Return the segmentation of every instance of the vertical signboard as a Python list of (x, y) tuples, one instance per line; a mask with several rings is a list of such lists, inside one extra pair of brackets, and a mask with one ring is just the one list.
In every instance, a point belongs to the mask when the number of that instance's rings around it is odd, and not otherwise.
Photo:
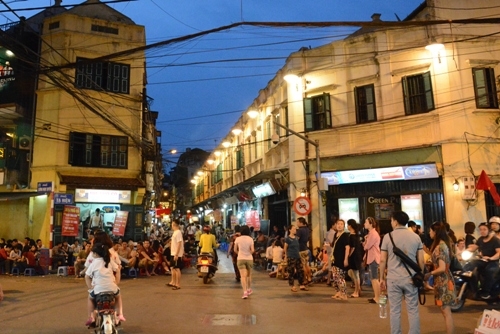
[(0, 47), (0, 104), (11, 103), (15, 101), (16, 97), (16, 91), (15, 82), (16, 78), (15, 74), (17, 70), (17, 61), (15, 56), (13, 52), (1, 46)]
[(79, 221), (80, 213), (80, 208), (76, 206), (71, 206), (65, 205), (63, 212), (61, 230), (61, 235), (66, 236), (77, 237), (79, 234), (79, 229), (80, 219)]
[(128, 211), (117, 211), (116, 214), (114, 221), (113, 227), (112, 234), (116, 236), (124, 236), (128, 218)]
[(408, 214), (409, 218), (419, 225), (423, 227), (423, 215), (422, 202), (422, 198), (421, 194), (413, 194), (409, 195), (401, 195), (401, 206), (402, 210)]

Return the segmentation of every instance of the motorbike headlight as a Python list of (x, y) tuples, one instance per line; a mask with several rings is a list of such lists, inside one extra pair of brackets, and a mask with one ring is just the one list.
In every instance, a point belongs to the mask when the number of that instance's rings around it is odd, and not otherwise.
[(467, 250), (466, 250), (464, 251), (463, 251), (461, 255), (463, 260), (467, 261), (472, 258), (473, 254), (473, 253)]

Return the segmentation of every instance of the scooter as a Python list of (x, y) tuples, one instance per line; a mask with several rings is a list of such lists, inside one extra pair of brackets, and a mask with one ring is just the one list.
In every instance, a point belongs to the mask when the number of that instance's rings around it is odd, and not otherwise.
[(96, 334), (117, 334), (118, 332), (115, 323), (115, 296), (113, 292), (104, 292), (96, 295), (96, 310), (97, 314), (96, 319), (96, 326), (94, 330)]
[(202, 253), (198, 256), (197, 260), (197, 264), (198, 276), (203, 278), (203, 283), (206, 284), (208, 283), (210, 279), (212, 279), (218, 269), (217, 264), (215, 260), (213, 255), (210, 253)]
[(484, 299), (480, 297), (481, 290), (480, 289), (477, 269), (471, 270), (466, 270), (468, 264), (472, 258), (472, 253), (468, 251), (462, 252), (462, 257), (465, 261), (469, 261), (464, 265), (465, 270), (461, 271), (457, 271), (453, 273), (456, 291), (457, 293), (457, 302), (451, 305), (451, 312), (457, 312), (464, 306), (466, 298), (467, 299), (479, 301), (483, 301), (489, 304), (500, 302), (500, 274), (498, 274), (490, 291), (491, 298), (487, 299)]

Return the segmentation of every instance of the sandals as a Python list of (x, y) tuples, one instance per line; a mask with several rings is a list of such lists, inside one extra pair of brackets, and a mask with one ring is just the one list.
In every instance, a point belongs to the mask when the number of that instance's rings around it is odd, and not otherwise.
[(305, 286), (301, 286), (300, 289), (301, 290), (305, 291), (309, 291), (309, 289)]
[(89, 318), (85, 324), (86, 327), (90, 328), (94, 328), (96, 325), (95, 319)]
[(172, 290), (178, 290), (182, 288), (179, 286), (174, 286), (173, 285)]
[(291, 289), (292, 292), (298, 292), (298, 290), (294, 285)]
[(361, 296), (352, 294), (348, 297), (351, 298), (358, 298)]
[(173, 287), (176, 286), (171, 283), (167, 283), (166, 285), (172, 287)]

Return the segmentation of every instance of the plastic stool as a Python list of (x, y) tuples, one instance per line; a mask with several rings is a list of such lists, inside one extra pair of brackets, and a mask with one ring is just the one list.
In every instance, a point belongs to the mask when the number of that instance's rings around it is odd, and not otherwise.
[(68, 269), (67, 274), (70, 275), (75, 275), (75, 270), (74, 266), (68, 266)]
[(20, 271), (19, 267), (13, 267), (11, 273), (13, 275), (20, 275)]
[(59, 268), (58, 266), (57, 276), (67, 276), (68, 274), (68, 266), (60, 266)]
[(133, 277), (137, 278), (138, 274), (136, 269), (134, 268), (129, 268), (127, 276), (132, 277)]
[(24, 272), (24, 276), (35, 276), (36, 274), (36, 272), (34, 268), (26, 268)]
[(272, 265), (270, 271), (273, 272), (277, 271), (278, 267), (277, 265)]

